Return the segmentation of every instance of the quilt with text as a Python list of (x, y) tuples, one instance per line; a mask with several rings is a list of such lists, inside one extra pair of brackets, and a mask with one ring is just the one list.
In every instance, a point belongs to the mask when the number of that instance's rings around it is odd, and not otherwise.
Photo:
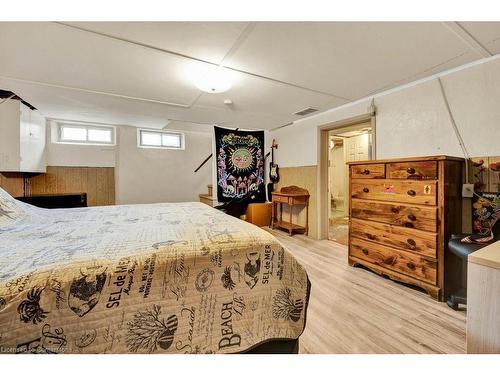
[(16, 201), (0, 188), (0, 353), (226, 353), (243, 352), (265, 341), (280, 338), (294, 339), (299, 337), (304, 329), (310, 282), (304, 269), (287, 250), (269, 233), (253, 225), (227, 215), (201, 203), (175, 203), (48, 210), (38, 208)]

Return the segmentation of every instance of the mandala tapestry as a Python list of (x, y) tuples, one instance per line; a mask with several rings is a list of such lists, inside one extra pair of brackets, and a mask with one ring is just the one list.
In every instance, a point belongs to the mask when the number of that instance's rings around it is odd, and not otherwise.
[(241, 198), (252, 192), (257, 195), (255, 201), (265, 201), (264, 176), (264, 131), (240, 131), (215, 127), (216, 152), (217, 162), (217, 197), (219, 202), (226, 202), (236, 198)]

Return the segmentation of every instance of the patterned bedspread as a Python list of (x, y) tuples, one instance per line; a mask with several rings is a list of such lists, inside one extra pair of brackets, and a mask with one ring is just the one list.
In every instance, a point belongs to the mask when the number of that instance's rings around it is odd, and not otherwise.
[(220, 353), (243, 352), (269, 339), (284, 338), (295, 339), (303, 332), (308, 295), (308, 280), (305, 270), (272, 235), (255, 226), (227, 215), (200, 203), (186, 203), (114, 206), (57, 210), (39, 209), (14, 200), (0, 188), (0, 353)]

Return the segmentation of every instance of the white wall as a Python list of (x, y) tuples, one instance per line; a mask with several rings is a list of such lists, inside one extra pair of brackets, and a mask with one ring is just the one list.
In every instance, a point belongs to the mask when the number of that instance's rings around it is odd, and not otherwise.
[(16, 100), (10, 100), (3, 103), (0, 112), (0, 171), (15, 171), (20, 169), (20, 130), (19, 126), (20, 112), (20, 103)]
[[(392, 90), (377, 96), (375, 102), (378, 110), (376, 118), (376, 154), (378, 159), (400, 157), (440, 155), (462, 156), (461, 149), (453, 131), (437, 80), (433, 80), (396, 90)], [(494, 58), (472, 66), (441, 76), (456, 121), (471, 156), (500, 155), (500, 58)], [(271, 132), (270, 136), (277, 139), (280, 147), (276, 155), (280, 167), (318, 165), (318, 126), (368, 113), (369, 99), (335, 109), (298, 121), (290, 126)]]
[(57, 123), (49, 120), (47, 128), (47, 144), (46, 151), (47, 165), (52, 166), (77, 166), (100, 167), (115, 167), (116, 163), (115, 159), (116, 155), (117, 147), (113, 146), (78, 145), (55, 143), (57, 140)]
[(121, 126), (118, 133), (118, 145), (116, 164), (116, 176), (117, 204), (168, 202), (198, 201), (198, 194), (207, 192), (207, 184), (211, 183), (212, 170), (211, 163), (207, 163), (195, 174), (194, 170), (211, 151), (212, 133), (198, 132), (185, 132), (185, 150), (172, 150), (137, 148), (137, 127)]
[(62, 144), (55, 143), (57, 132), (56, 124), (51, 121), (47, 136), (47, 161), (49, 166), (79, 166), (102, 167), (115, 167), (116, 204), (125, 204), (167, 202), (190, 201), (198, 201), (198, 194), (207, 192), (207, 186), (211, 181), (211, 163), (207, 163), (197, 174), (193, 171), (211, 151), (211, 144), (212, 132), (199, 132), (183, 131), (185, 135), (185, 150), (146, 149), (137, 147), (137, 128), (128, 126), (117, 126), (117, 146), (97, 146)]
[(37, 111), (32, 110), (23, 104), (20, 105), (21, 112), (20, 135), (20, 152), (21, 156), (20, 167), (20, 171), (40, 171), (44, 172), (46, 169), (46, 123), (45, 118), (40, 115)]

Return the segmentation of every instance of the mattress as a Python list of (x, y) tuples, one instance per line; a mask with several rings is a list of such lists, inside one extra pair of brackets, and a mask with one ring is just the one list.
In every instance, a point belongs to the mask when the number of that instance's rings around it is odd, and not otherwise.
[(17, 201), (0, 189), (0, 353), (231, 353), (244, 352), (272, 339), (297, 339), (304, 329), (309, 289), (309, 282), (305, 270), (285, 248), (269, 233), (253, 225), (231, 217), (202, 203), (175, 203), (114, 206), (51, 210), (37, 208)]

